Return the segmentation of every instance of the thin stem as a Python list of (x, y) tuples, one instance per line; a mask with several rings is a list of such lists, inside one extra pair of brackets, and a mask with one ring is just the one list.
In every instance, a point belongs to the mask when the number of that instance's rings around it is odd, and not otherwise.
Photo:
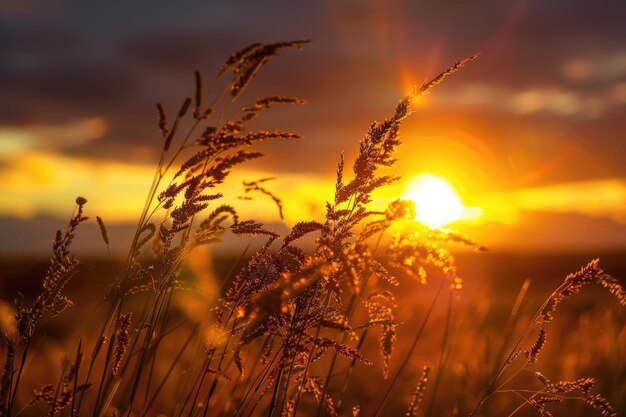
[[(294, 407), (294, 417), (296, 417), (298, 412), (298, 408), (301, 398), (308, 373), (313, 355), (315, 351), (315, 344), (319, 338), (319, 335), (321, 331), (321, 325), (319, 325), (316, 330), (315, 338), (310, 351), (307, 359), (307, 363), (304, 371), (302, 377), (295, 402)], [(327, 293), (323, 311), (322, 317), (324, 317), (330, 302), (330, 293)], [(325, 398), (320, 398), (320, 401), (323, 402)]]
[(13, 408), (17, 393), (22, 374), (25, 364), (29, 349), (31, 340), (31, 337), (27, 337), (26, 342), (21, 359), (20, 364), (15, 383), (13, 387), (13, 393), (11, 397), (11, 400), (8, 407), (9, 414), (12, 414)]
[(195, 325), (190, 335), (181, 348), (178, 353), (164, 377), (150, 399), (147, 403), (144, 409), (142, 416), (146, 416), (148, 412), (156, 400), (162, 389), (169, 378), (176, 365), (180, 359), (187, 348), (187, 347), (195, 335), (198, 325)]
[(508, 365), (507, 359), (513, 355), (531, 330), (537, 323), (537, 321), (541, 313), (550, 301), (554, 295), (565, 289), (570, 283), (564, 282), (551, 294), (537, 311), (529, 323), (529, 324), (523, 333), (517, 341), (507, 356), (502, 361), (502, 362), (487, 388), (468, 417), (473, 417), (480, 407), (490, 395), (498, 379)]
[[(357, 360), (356, 358), (353, 358), (349, 367), (347, 373), (342, 389), (337, 400), (337, 411), (339, 412), (341, 411), (341, 407), (343, 403), (343, 399), (348, 388), (353, 371), (354, 371)], [(368, 333), (367, 327), (363, 332), (361, 336), (357, 345), (357, 352), (359, 352), (364, 344), (366, 337)], [(318, 411), (319, 414), (319, 408)]]
[[(235, 411), (233, 417), (237, 417), (237, 415), (243, 416), (245, 411), (256, 394), (260, 389), (268, 374), (269, 374), (277, 359), (282, 353), (282, 349), (286, 346), (283, 343), (277, 350), (274, 354), (272, 358), (268, 363), (265, 368), (263, 372), (256, 377), (255, 381), (251, 384), (250, 388), (245, 393), (238, 407)], [(250, 415), (260, 400), (260, 397), (254, 405), (250, 413)], [(251, 399), (248, 399), (249, 395)], [(248, 403), (245, 403), (247, 399)]]
[(432, 415), (437, 393), (441, 380), (445, 364), (445, 360), (444, 355), (446, 355), (449, 345), (450, 326), (452, 314), (453, 300), (453, 292), (449, 293), (448, 305), (445, 322), (444, 333), (441, 344), (440, 349), (439, 365), (437, 368), (437, 372), (435, 377), (434, 386), (432, 390), (432, 396), (426, 416), (429, 417)]
[[(364, 293), (370, 279), (373, 275), (373, 273), (367, 273), (358, 292), (354, 291), (352, 294), (348, 307), (347, 321), (351, 320), (356, 310), (359, 301)], [(338, 355), (338, 351), (335, 349), (325, 380), (322, 381), (323, 387), (321, 397), (324, 398), (329, 389), (331, 378)], [(351, 362), (343, 388), (342, 395), (344, 394), (350, 379), (353, 370), (356, 365), (356, 357)], [(376, 256), (385, 232), (383, 229), (378, 236), (376, 243), (372, 252), (372, 257)], [(367, 329), (365, 329), (359, 342), (357, 348), (357, 353), (363, 345), (367, 333)], [(316, 416), (320, 417), (323, 409), (323, 400), (318, 405)], [(343, 343), (346, 333), (344, 332), (338, 337), (339, 343)], [(340, 397), (337, 403), (337, 409), (339, 410), (342, 401)]]
[(424, 330), (439, 297), (445, 285), (446, 281), (442, 280), (436, 294), (431, 303), (416, 335), (407, 354), (406, 354), (395, 375), (393, 380), (389, 385), (379, 406), (375, 414), (375, 417), (380, 417), (383, 409), (387, 402), (395, 385), (398, 381), (400, 376), (407, 366)]
[[(502, 361), (505, 353), (507, 342), (510, 338), (517, 322), (522, 304), (528, 289), (530, 285), (530, 279), (526, 279), (522, 285), (513, 306), (506, 325), (502, 344), (496, 356), (495, 355), (496, 360), (494, 364), (494, 368)], [(493, 369), (492, 373), (496, 371), (496, 369)]]
[[(257, 368), (260, 362), (261, 358), (271, 339), (271, 336), (266, 336), (263, 344), (262, 345), (256, 358), (253, 362), (252, 368), (249, 373), (250, 377), (248, 377), (242, 392), (245, 392), (249, 386), (252, 380), (251, 376), (255, 374)], [(225, 416), (232, 403), (234, 397), (241, 378), (238, 378), (233, 387), (228, 398), (228, 402), (226, 406), (222, 410), (220, 416), (223, 417)]]
[(81, 357), (82, 351), (81, 353), (82, 343), (82, 338), (81, 338), (78, 346), (76, 358), (74, 366), (75, 366), (75, 371), (73, 387), (70, 416), (73, 417), (76, 415), (75, 402), (77, 390), (77, 383), (79, 375)]

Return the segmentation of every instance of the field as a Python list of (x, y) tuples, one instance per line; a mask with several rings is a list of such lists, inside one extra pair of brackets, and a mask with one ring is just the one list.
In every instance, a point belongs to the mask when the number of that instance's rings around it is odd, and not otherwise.
[[(527, 323), (529, 317), (574, 265), (584, 264), (593, 254), (559, 255), (519, 255), (486, 253), (476, 254), (461, 253), (457, 255), (457, 262), (466, 279), (464, 291), (453, 303), (455, 318), (458, 323), (446, 354), (446, 366), (433, 415), (455, 415), (454, 408), (458, 407), (457, 415), (464, 415), (476, 399), (476, 394), (487, 381), (487, 370), (495, 366), (493, 357), (504, 341), (503, 333), (519, 290), (526, 279), (532, 279), (521, 308), (519, 329)], [(579, 376), (593, 375), (604, 393), (612, 400), (618, 414), (625, 412), (626, 387), (622, 383), (626, 377), (626, 359), (620, 347), (626, 343), (625, 314), (602, 290), (588, 292), (583, 299), (573, 299), (562, 307), (561, 317), (550, 329), (550, 342), (538, 363), (543, 372), (559, 379), (575, 379)], [(110, 264), (107, 260), (86, 258), (76, 281), (68, 289), (69, 296), (78, 301), (72, 314), (54, 320), (46, 325), (45, 338), (50, 347), (42, 352), (29, 366), (43, 366), (42, 376), (59, 374), (65, 346), (75, 344), (71, 330), (80, 328), (93, 309), (87, 302), (90, 295), (97, 294), (108, 285)], [(431, 324), (425, 329), (423, 339), (413, 356), (411, 365), (394, 392), (394, 401), (384, 415), (404, 415), (422, 366), (426, 364), (436, 366), (441, 359), (441, 326), (445, 321), (446, 305), (443, 301), (434, 311)], [(2, 294), (16, 293), (35, 294), (38, 289), (33, 278), (45, 274), (47, 259), (2, 260)], [(399, 340), (407, 340), (418, 328), (434, 291), (431, 285), (424, 287), (413, 287), (399, 301), (406, 306), (401, 313), (401, 320), (405, 323), (400, 330)], [(380, 384), (372, 382), (381, 379), (380, 362), (375, 360), (374, 369), (358, 369), (356, 374), (359, 382), (349, 393), (350, 403), (361, 404), (363, 412), (372, 413), (381, 400)], [(222, 256), (212, 260), (208, 277), (219, 285), (237, 259)], [(619, 277), (626, 273), (626, 265), (622, 253), (601, 253), (600, 257), (608, 270)], [(173, 325), (188, 318), (187, 329), (178, 328), (179, 336), (203, 319), (197, 312), (178, 306)], [(165, 391), (172, 391), (185, 377), (191, 361), (176, 368)], [(502, 394), (501, 405), (493, 405), (491, 415), (499, 415), (498, 407), (510, 407), (515, 398)], [(167, 397), (154, 406), (154, 412), (168, 414), (172, 405)], [(583, 415), (587, 410), (581, 406), (577, 409), (568, 408), (570, 415)], [(406, 343), (397, 346), (397, 356), (401, 358), (408, 347)], [(538, 382), (531, 379), (523, 382), (531, 389), (538, 389)], [(185, 303), (201, 300), (202, 296), (196, 294), (185, 298)], [(426, 392), (425, 405), (431, 406), (433, 392)], [(365, 348), (376, 358), (376, 344)], [(518, 415), (535, 415), (535, 411), (529, 408)], [(28, 381), (29, 388), (38, 388), (35, 381)], [(158, 368), (170, 366), (169, 357)], [(196, 351), (202, 347), (200, 341), (194, 341)], [(170, 355), (175, 355), (177, 347), (172, 345)], [(228, 372), (236, 378), (236, 371), (231, 367)], [(9, 305), (13, 300), (5, 299)]]

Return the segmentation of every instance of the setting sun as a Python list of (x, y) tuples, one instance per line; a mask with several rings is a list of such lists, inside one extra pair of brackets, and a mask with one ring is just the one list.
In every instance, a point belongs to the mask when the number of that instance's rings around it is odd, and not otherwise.
[(463, 219), (466, 211), (467, 210), (453, 186), (446, 180), (436, 175), (425, 173), (416, 177), (408, 183), (405, 189), (404, 197), (411, 200), (415, 203), (416, 214), (415, 219), (427, 226), (435, 228), (447, 225), (455, 221)]

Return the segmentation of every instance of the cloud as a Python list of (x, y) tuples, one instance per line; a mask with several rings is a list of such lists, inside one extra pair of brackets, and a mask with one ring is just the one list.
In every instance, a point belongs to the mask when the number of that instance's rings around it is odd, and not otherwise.
[(623, 80), (626, 75), (626, 50), (619, 50), (608, 53), (585, 58), (575, 58), (567, 60), (562, 67), (562, 71), (565, 76), (572, 81), (581, 82), (599, 81), (602, 82), (618, 80)]
[(68, 147), (75, 147), (102, 137), (107, 132), (107, 124), (103, 119), (96, 117), (76, 121), (72, 123), (64, 125), (33, 125), (10, 127), (4, 127), (0, 126), (0, 161), (20, 155), (33, 149), (62, 149)]
[(530, 87), (517, 89), (501, 85), (493, 84), (474, 83), (457, 87), (454, 92), (446, 91), (435, 95), (433, 102), (442, 106), (449, 105), (464, 106), (479, 105), (501, 111), (506, 111), (520, 115), (529, 115), (540, 114), (556, 117), (576, 117), (580, 116), (592, 119), (600, 117), (613, 108), (620, 105), (626, 96), (621, 85), (599, 91), (585, 92), (560, 86), (548, 87)]
[(621, 82), (614, 84), (611, 88), (611, 94), (614, 101), (617, 104), (623, 105), (626, 104), (626, 82)]

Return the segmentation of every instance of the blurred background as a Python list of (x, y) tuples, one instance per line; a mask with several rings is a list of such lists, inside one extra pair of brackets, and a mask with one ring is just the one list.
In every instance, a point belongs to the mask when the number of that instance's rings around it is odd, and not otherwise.
[[(302, 52), (286, 51), (263, 70), (241, 103), (274, 94), (306, 97), (308, 106), (278, 109), (263, 116), (263, 125), (302, 133), (303, 140), (262, 145), (267, 157), (250, 163), (233, 176), (229, 196), (244, 217), (253, 217), (283, 231), (300, 219), (323, 219), (325, 201), (332, 195), (336, 163), (343, 150), (349, 163), (370, 123), (388, 115), (403, 94), (461, 58), (480, 52), (481, 56), (418, 103), (418, 111), (405, 125), (397, 172), (404, 179), (373, 203), (381, 205), (398, 196), (417, 201), (417, 220), (433, 227), (450, 226), (489, 248), (488, 254), (459, 253), (459, 272), (467, 279), (464, 300), (489, 300), (488, 304), (473, 303), (467, 321), (488, 328), (496, 338), (525, 278), (531, 278), (528, 315), (566, 275), (597, 256), (612, 275), (626, 278), (626, 97), (626, 4), (621, 0), (551, 0), (333, 1), (302, 2), (270, 1), (178, 1), (86, 2), (64, 0), (0, 1), (0, 295), (10, 301), (16, 291), (39, 285), (54, 230), (65, 225), (78, 194), (88, 198), (87, 215), (100, 215), (108, 225), (114, 259), (127, 251), (162, 147), (153, 105), (160, 100), (172, 114), (193, 89), (196, 68), (209, 80), (229, 53), (250, 43), (313, 38)], [(600, 293), (568, 308), (552, 355), (572, 355), (550, 362), (554, 373), (566, 377), (600, 373), (603, 389), (624, 410), (626, 359), (619, 352), (626, 338), (624, 313), (608, 295)], [(94, 221), (84, 227), (74, 248), (87, 259), (83, 269), (100, 284), (107, 281), (106, 251)], [(283, 199), (285, 218), (282, 222), (270, 199), (237, 200), (242, 181), (277, 176), (267, 187)], [(458, 347), (474, 343), (469, 368), (454, 368), (459, 380), (482, 366), (477, 357), (499, 345), (493, 341), (459, 340)], [(205, 267), (224, 275), (239, 253), (228, 240)], [(440, 355), (435, 344), (419, 358)]]

